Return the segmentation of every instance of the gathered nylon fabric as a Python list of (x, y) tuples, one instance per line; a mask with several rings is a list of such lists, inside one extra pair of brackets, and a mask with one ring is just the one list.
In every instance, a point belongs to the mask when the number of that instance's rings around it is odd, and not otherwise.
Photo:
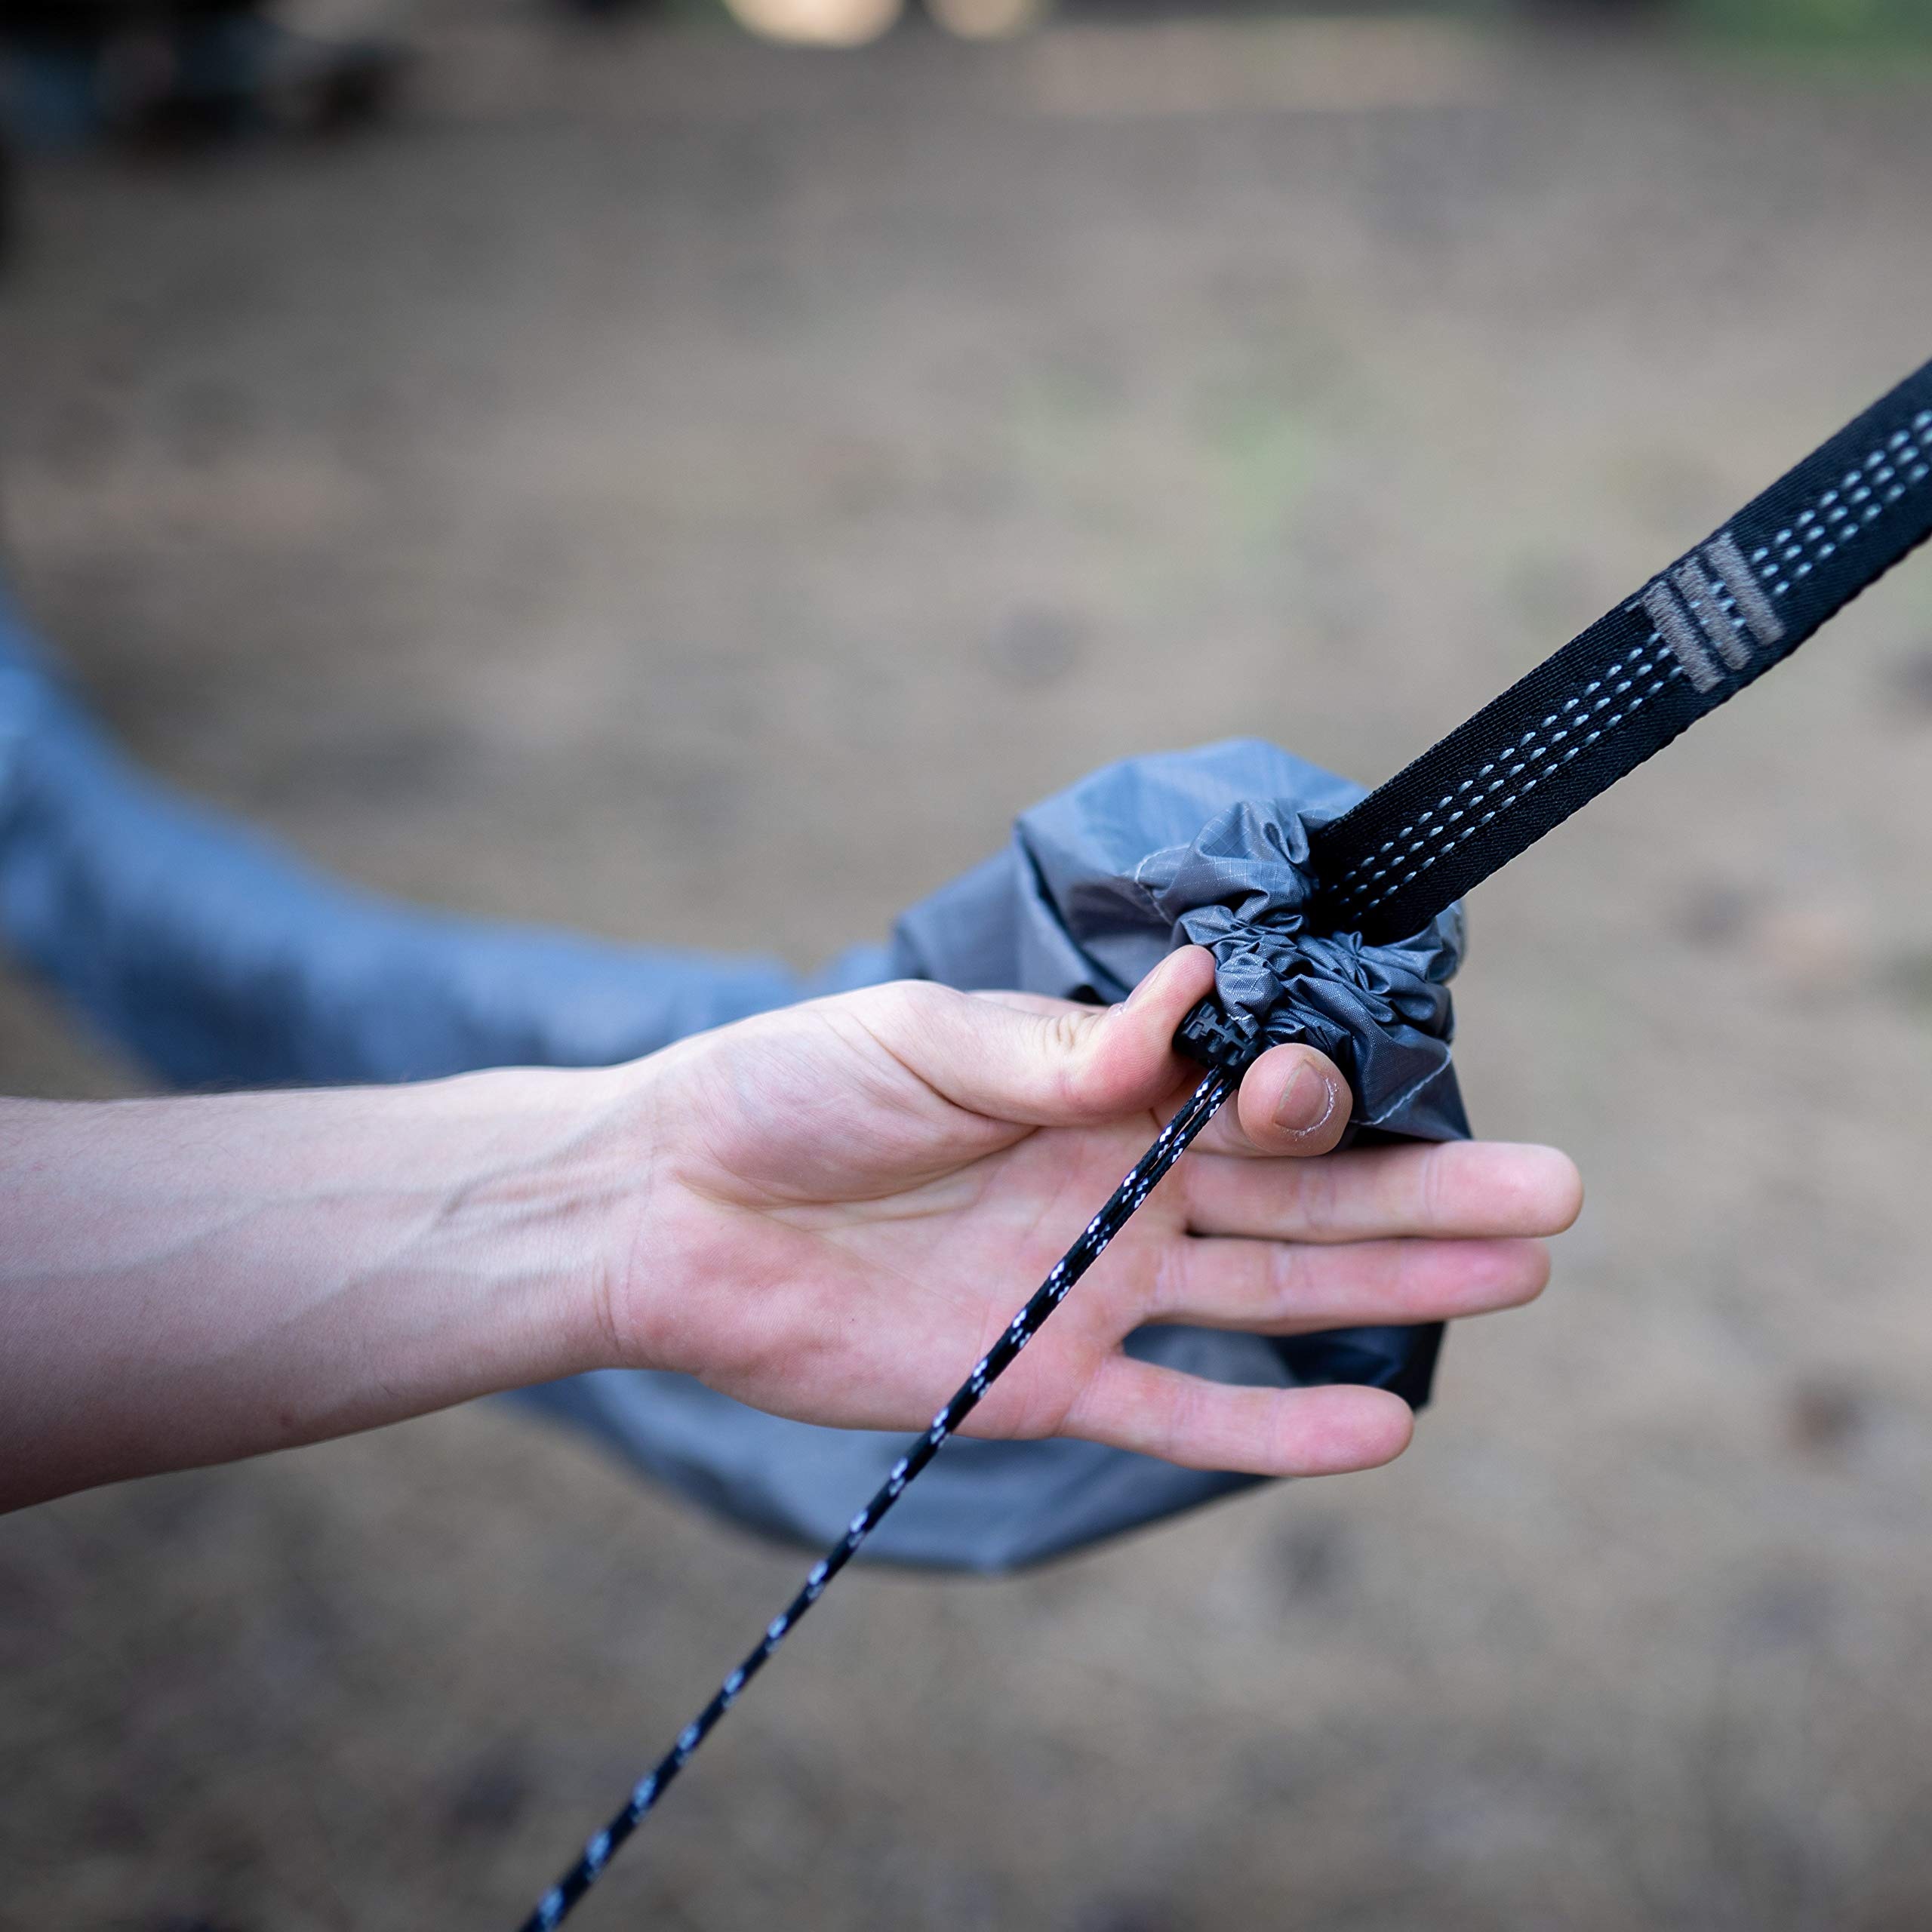
[[(1403, 946), (1368, 949), (1298, 931), (1309, 830), (1348, 808), (1361, 790), (1269, 745), (1244, 740), (1112, 765), (1023, 816), (1008, 850), (906, 914), (888, 946), (859, 946), (819, 975), (798, 975), (777, 961), (617, 943), (435, 912), (352, 888), (135, 771), (52, 672), (20, 617), (0, 598), (0, 941), (118, 1045), (170, 1084), (187, 1088), (401, 1081), (499, 1065), (602, 1065), (650, 1052), (683, 1035), (817, 995), (904, 976), (1108, 1001), (1121, 997), (1173, 947), (1197, 940), (1214, 948), (1225, 1000), (1273, 1006), (1271, 1038), (1306, 1038), (1337, 1059), (1356, 1089), (1356, 1132), (1445, 1140), (1468, 1133), (1449, 1060), (1448, 978), (1460, 956), (1460, 918), (1451, 912)], [(709, 1508), (772, 1536), (814, 1546), (832, 1540), (903, 1446), (899, 1433), (834, 1431), (761, 1414), (678, 1374), (605, 1370), (524, 1392), (521, 1398), (593, 1434), (641, 1469)], [(996, 1571), (1057, 1554), (1196, 1506), (1251, 1482), (1075, 1441), (998, 1442), (957, 1442), (881, 1531), (869, 1555), (903, 1563)], [(1170, 1326), (1130, 1338), (1134, 1355), (1214, 1380), (1271, 1386), (1361, 1381), (1426, 1400), (1439, 1329), (1373, 1327), (1284, 1340)]]
[(1214, 951), (1220, 1006), (1247, 1020), (1262, 1045), (1303, 1040), (1328, 1054), (1348, 1075), (1355, 1096), (1354, 1130), (1435, 1140), (1469, 1134), (1449, 1054), (1454, 1018), (1447, 985), (1463, 958), (1463, 921), (1454, 906), (1400, 944), (1367, 947), (1356, 936), (1309, 931), (1314, 885), (1307, 867), (1311, 833), (1358, 801), (1362, 789), (1263, 741), (1236, 739), (1189, 752), (1130, 759), (1104, 768), (1020, 817), (1010, 849), (905, 915), (897, 928), (894, 962), (901, 972), (974, 989), (1011, 986), (1106, 1004), (1121, 998), (1170, 951), (1193, 943)]

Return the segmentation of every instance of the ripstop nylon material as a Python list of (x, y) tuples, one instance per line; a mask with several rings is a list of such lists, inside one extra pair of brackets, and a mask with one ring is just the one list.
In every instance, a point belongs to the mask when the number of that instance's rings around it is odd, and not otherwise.
[(1381, 943), (1410, 934), (1800, 645), (1854, 597), (1932, 534), (1932, 363), (1927, 364), (1758, 497), (1714, 535), (1590, 627), (1313, 838), (1313, 863), (1324, 888), (1324, 922)]
[[(1586, 630), (1417, 760), (1313, 837), (1312, 857), (1325, 927), (1383, 944), (1413, 934), (1475, 885), (1798, 647), (1852, 598), (1932, 534), (1932, 363), (1927, 364), (1631, 598)], [(1230, 1096), (1258, 1048), (1252, 1033), (1231, 1026), (1211, 998), (1188, 1017), (1176, 1044), (1211, 1069), (925, 1431), (912, 1444), (763, 1637), (522, 1924), (521, 1932), (551, 1932), (576, 1906), (758, 1671)]]

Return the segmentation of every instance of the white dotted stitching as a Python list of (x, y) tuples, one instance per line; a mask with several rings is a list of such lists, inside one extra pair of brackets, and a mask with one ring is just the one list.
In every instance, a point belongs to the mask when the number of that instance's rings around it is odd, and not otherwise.
[[(1360, 915), (1372, 911), (1530, 793), (1558, 764), (1567, 763), (1652, 698), (1684, 671), (1656, 632), (1626, 658), (1620, 658), (1460, 783), (1384, 842), (1374, 856), (1384, 862), (1367, 872), (1352, 873), (1338, 884), (1342, 909)], [(1431, 823), (1457, 797), (1487, 779), (1471, 799), (1432, 826)], [(1450, 829), (1472, 809), (1494, 799), (1472, 823), (1453, 833)], [(1578, 743), (1558, 751), (1564, 740), (1587, 724)], [(1638, 681), (1648, 675), (1652, 681), (1631, 696)], [(1614, 703), (1620, 706), (1607, 716), (1598, 715)], [(1559, 721), (1574, 711), (1580, 713), (1561, 725)], [(1539, 761), (1548, 761), (1530, 775)]]
[[(1580, 695), (1566, 700), (1558, 709), (1546, 716), (1538, 726), (1521, 734), (1515, 745), (1498, 754), (1497, 758), (1481, 767), (1473, 779), (1465, 779), (1457, 788), (1457, 794), (1445, 795), (1437, 807), (1423, 813), (1380, 847), (1377, 855), (1393, 853), (1389, 863), (1367, 875), (1361, 881), (1361, 885), (1372, 884), (1407, 857), (1423, 850), (1430, 837), (1439, 835), (1443, 828), (1438, 828), (1437, 835), (1423, 831), (1420, 837), (1412, 838), (1453, 796), (1469, 789), (1476, 781), (1496, 771), (1497, 765), (1518, 749), (1525, 752), (1524, 759), (1509, 764), (1503, 774), (1482, 789), (1474, 804), (1503, 789), (1512, 778), (1519, 776), (1527, 769), (1528, 761), (1549, 756), (1548, 747), (1537, 741), (1538, 732), (1555, 725), (1563, 714), (1575, 709), (1583, 699), (1592, 697), (1607, 685), (1616, 681), (1609, 694), (1595, 697), (1591, 709), (1592, 712), (1601, 711), (1614, 700), (1630, 691), (1634, 679), (1620, 676), (1626, 665), (1620, 660), (1608, 666), (1600, 677), (1585, 686)], [(1493, 819), (1497, 812), (1514, 801), (1513, 797), (1504, 799), (1478, 820), (1476, 829)], [(1551, 741), (1553, 745), (1569, 734), (1567, 728), (1554, 732)], [(1626, 712), (1619, 712), (1617, 721), (1643, 701), (1641, 697), (1626, 707)], [(1460, 809), (1444, 822), (1445, 825), (1464, 815)], [(1657, 645), (1660, 641), (1654, 632), (1647, 644)], [(1629, 667), (1642, 675), (1635, 659)], [(1657, 669), (1660, 665), (1654, 663), (1645, 668)]]
[(1932, 411), (1922, 411), (1843, 476), (1769, 542), (1752, 551), (1749, 561), (1770, 579), (1772, 595), (1782, 597), (1844, 544), (1855, 539), (1910, 490), (1932, 475)]

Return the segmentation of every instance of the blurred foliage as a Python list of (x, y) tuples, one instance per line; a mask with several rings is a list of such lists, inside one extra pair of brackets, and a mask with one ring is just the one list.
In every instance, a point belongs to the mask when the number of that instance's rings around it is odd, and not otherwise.
[[(1797, 54), (1851, 55), (1932, 49), (1932, 0), (1291, 0), (1278, 10), (1295, 12), (1434, 12), (1458, 14), (1495, 28), (1527, 23), (1654, 29)], [(1081, 0), (1062, 0), (1063, 10), (1077, 9)]]
[(1932, 7), (1924, 0), (1681, 0), (1676, 11), (1688, 23), (1727, 35), (1799, 46), (1845, 48), (1914, 42), (1932, 48)]

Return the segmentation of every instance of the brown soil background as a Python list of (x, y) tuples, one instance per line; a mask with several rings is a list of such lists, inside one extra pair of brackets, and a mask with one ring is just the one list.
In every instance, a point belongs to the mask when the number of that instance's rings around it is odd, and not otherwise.
[[(1466, 63), (1396, 39), (1329, 47), (1320, 106), (1280, 26), (1136, 26), (975, 51), (915, 29), (851, 59), (783, 54), (696, 29), (557, 40), (518, 13), (451, 6), (405, 120), (365, 143), (149, 172), (75, 162), (32, 177), (28, 248), (0, 294), (0, 446), (9, 561), (112, 723), (149, 764), (361, 881), (445, 904), (642, 937), (825, 955), (994, 846), (1017, 808), (1116, 755), (1253, 731), (1372, 780), (1634, 585), (1929, 351), (1932, 75), (1675, 42), (1487, 42)], [(586, 1927), (1050, 1929), (1072, 1932), (1642, 1926), (1890, 1932), (1932, 1922), (1932, 1321), (1924, 1220), (1932, 1033), (1932, 564), (1875, 592), (1817, 645), (1478, 895), (1460, 1057), (1478, 1125), (1572, 1149), (1592, 1192), (1537, 1309), (1457, 1331), (1413, 1454), (1375, 1475), (1272, 1491), (1027, 1578), (990, 1585), (858, 1577), (807, 1630), (583, 1916)], [(799, 1567), (659, 1497), (578, 1444), (487, 1407), (314, 1451), (85, 1497), (0, 1522), (0, 1927), (261, 1932), (509, 1924), (761, 1624)], [(89, 1095), (139, 1084), (17, 979), (0, 988), (0, 1088)]]

